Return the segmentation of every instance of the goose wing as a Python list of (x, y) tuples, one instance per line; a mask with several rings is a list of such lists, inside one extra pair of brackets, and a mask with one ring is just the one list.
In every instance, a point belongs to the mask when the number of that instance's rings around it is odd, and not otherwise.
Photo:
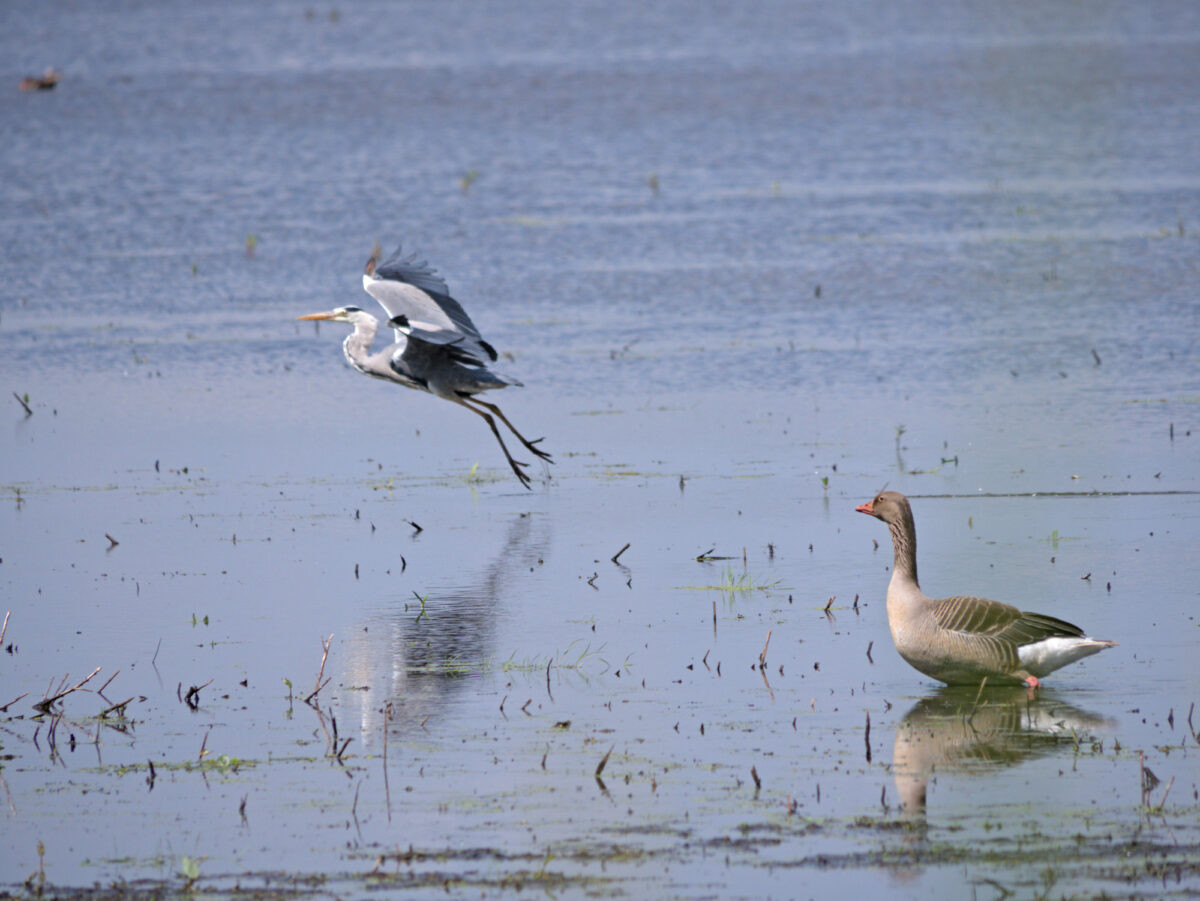
[(1055, 637), (1077, 638), (1085, 634), (1077, 626), (1051, 616), (1022, 611), (1015, 607), (1001, 602), (973, 596), (957, 596), (940, 600), (934, 609), (935, 619), (942, 628), (972, 636), (997, 640), (1017, 647)]

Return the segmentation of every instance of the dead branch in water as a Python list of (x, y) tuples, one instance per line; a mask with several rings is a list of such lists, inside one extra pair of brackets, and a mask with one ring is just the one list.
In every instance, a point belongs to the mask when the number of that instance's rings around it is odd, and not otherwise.
[(44, 697), (43, 700), (34, 705), (34, 708), (44, 713), (48, 712), (52, 704), (69, 694), (79, 689), (97, 674), (101, 671), (102, 667), (97, 666), (88, 676), (72, 687), (62, 691), (62, 684), (65, 684), (67, 676), (61, 684), (57, 693)]
[(311, 704), (312, 700), (328, 683), (332, 677), (327, 678), (322, 682), (323, 674), (333, 636), (332, 632), (328, 638), (322, 640), (323, 652), (315, 685), (314, 691), (307, 696), (304, 700), (306, 704)]

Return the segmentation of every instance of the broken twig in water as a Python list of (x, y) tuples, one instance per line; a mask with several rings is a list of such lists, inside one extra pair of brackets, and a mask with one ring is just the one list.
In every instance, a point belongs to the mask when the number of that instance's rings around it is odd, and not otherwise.
[(43, 700), (34, 705), (34, 709), (40, 710), (44, 712), (48, 712), (51, 705), (63, 697), (79, 689), (97, 674), (101, 671), (102, 667), (98, 666), (88, 676), (72, 687), (62, 691), (60, 683), (60, 689), (56, 694), (43, 698)]
[(757, 772), (756, 767), (752, 765), (751, 770), (751, 775), (755, 785), (756, 794), (761, 788), (761, 780)]
[(0, 627), (0, 645), (3, 645), (3, 639), (6, 633), (7, 627), (11, 614), (11, 610), (6, 612), (2, 627)]
[(864, 737), (866, 762), (870, 764), (872, 759), (870, 741), (870, 721), (869, 710), (866, 714), (865, 732)]
[(211, 679), (199, 686), (195, 685), (191, 686), (188, 691), (183, 697), (184, 701), (189, 708), (194, 711), (199, 708), (200, 700), (199, 694), (201, 690), (211, 684), (215, 680)]
[(24, 409), (27, 416), (31, 416), (33, 412), (28, 403), (19, 395), (14, 391), (12, 395)]
[(1175, 776), (1172, 776), (1168, 782), (1158, 806), (1160, 811), (1164, 809), (1167, 797), (1172, 787), (1175, 780)]
[(595, 771), (595, 777), (599, 778), (603, 771), (615, 746), (614, 744), (603, 757), (599, 763)]
[(760, 668), (765, 667), (765, 661), (768, 648), (773, 629), (769, 628), (767, 636), (762, 650), (759, 657), (759, 662)]
[(314, 691), (304, 699), (305, 703), (311, 704), (312, 699), (328, 684), (332, 677), (327, 678), (322, 683), (323, 672), (327, 659), (333, 636), (332, 632), (328, 638), (322, 640), (323, 652), (318, 674), (315, 685)]
[(119, 703), (113, 704), (101, 711), (99, 715), (101, 719), (105, 718), (108, 714), (115, 711), (123, 718), (125, 714), (125, 707), (135, 699), (131, 697)]
[(628, 541), (617, 553), (613, 555), (611, 559), (614, 564), (618, 564), (619, 557), (630, 547), (630, 543)]

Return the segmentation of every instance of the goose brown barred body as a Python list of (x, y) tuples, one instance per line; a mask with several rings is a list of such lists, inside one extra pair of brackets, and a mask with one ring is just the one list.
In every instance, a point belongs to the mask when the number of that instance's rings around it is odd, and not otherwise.
[(893, 543), (894, 565), (887, 591), (887, 615), (893, 640), (899, 654), (918, 671), (948, 684), (977, 684), (985, 677), (994, 682), (1021, 682), (1036, 688), (1044, 676), (1074, 661), (1114, 646), (1116, 642), (1090, 638), (1077, 626), (1048, 615), (1026, 612), (1005, 603), (974, 596), (956, 596), (939, 599), (927, 597), (918, 585), (915, 524), (908, 499), (901, 493), (887, 490), (856, 509), (888, 524)]

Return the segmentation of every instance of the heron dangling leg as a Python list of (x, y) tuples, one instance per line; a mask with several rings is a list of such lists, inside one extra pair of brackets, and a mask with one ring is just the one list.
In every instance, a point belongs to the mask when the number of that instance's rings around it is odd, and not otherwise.
[(489, 414), (470, 405), (465, 402), (466, 398), (458, 398), (456, 402), (480, 416), (486, 421), (496, 438), (511, 468), (524, 487), (530, 490), (530, 477), (520, 468), (527, 466), (525, 462), (515, 460), (508, 451), (494, 420)]
[[(506, 417), (498, 406), (482, 400), (473, 396), (466, 396), (461, 399), (476, 404), (485, 408), (499, 418), (529, 451), (544, 460), (553, 463), (552, 455), (535, 446), (542, 438), (535, 439), (532, 441), (525, 439)], [(477, 408), (475, 412), (480, 412)]]

